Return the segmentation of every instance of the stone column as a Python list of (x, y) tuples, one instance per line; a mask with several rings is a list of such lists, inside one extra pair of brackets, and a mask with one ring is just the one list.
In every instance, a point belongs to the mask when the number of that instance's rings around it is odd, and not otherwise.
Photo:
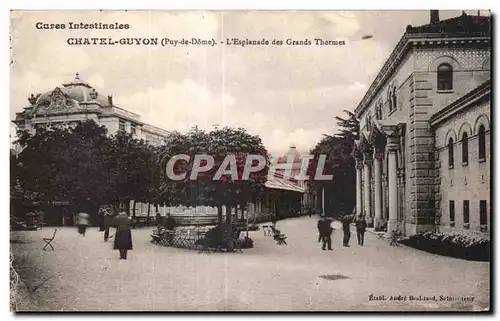
[(325, 216), (325, 190), (323, 186), (322, 189), (322, 215)]
[(383, 219), (382, 212), (383, 214), (382, 201), (382, 163), (383, 153), (379, 151), (374, 151), (374, 174), (375, 178), (374, 187), (375, 191), (374, 192), (374, 226), (375, 230), (380, 230), (380, 227), (383, 223)]
[(371, 174), (371, 170), (372, 162), (371, 155), (365, 152), (364, 157), (364, 170), (363, 168), (364, 176), (364, 211), (365, 219), (368, 225), (371, 226), (373, 225), (373, 220), (371, 208), (371, 192), (370, 188)]
[(362, 174), (363, 164), (361, 159), (356, 159), (356, 215), (360, 215), (363, 211), (362, 198)]
[(389, 217), (387, 229), (387, 233), (392, 233), (398, 230), (398, 202), (397, 179), (397, 149), (398, 147), (397, 140), (392, 137), (388, 137), (387, 150), (388, 148), (388, 183), (389, 191), (388, 195), (389, 201)]

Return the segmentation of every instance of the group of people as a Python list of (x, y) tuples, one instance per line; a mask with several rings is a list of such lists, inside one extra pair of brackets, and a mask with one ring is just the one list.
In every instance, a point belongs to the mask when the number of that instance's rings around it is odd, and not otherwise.
[[(364, 236), (367, 226), (366, 221), (363, 216), (359, 216), (354, 218), (354, 220), (349, 215), (345, 215), (340, 218), (342, 224), (343, 234), (343, 247), (349, 247), (349, 243), (351, 235), (350, 226), (353, 221), (354, 221), (356, 229), (357, 235), (358, 245), (363, 247), (364, 243)], [(333, 250), (331, 244), (331, 236), (334, 229), (331, 226), (332, 221), (325, 216), (322, 216), (320, 220), (318, 221), (317, 226), (319, 234), (318, 243), (322, 242), (322, 250)]]
[[(110, 233), (110, 227), (114, 225), (116, 226), (116, 230), (114, 238), (113, 250), (119, 250), (120, 258), (126, 260), (128, 250), (132, 250), (132, 238), (130, 224), (131, 226), (131, 220), (125, 212), (120, 212), (117, 216), (113, 215), (111, 210), (107, 208), (101, 208), (98, 213), (99, 227), (99, 231), (104, 233), (104, 242), (108, 242), (110, 238), (109, 231)], [(90, 215), (86, 213), (78, 213), (76, 223), (79, 235), (85, 236), (87, 227), (90, 226)]]

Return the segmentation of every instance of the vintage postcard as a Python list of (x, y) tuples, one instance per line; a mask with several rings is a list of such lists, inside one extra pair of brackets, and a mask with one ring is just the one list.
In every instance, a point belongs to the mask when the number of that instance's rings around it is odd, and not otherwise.
[(351, 312), (491, 311), (490, 243), (492, 202), (491, 101), (492, 16), (490, 10), (346, 11), (12, 11), (10, 15), (10, 305), (14, 312), (61, 311), (180, 311)]

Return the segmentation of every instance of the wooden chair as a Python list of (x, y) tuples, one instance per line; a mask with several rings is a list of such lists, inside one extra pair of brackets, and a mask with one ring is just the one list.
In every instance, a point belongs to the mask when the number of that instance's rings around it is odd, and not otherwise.
[(401, 235), (401, 233), (395, 232), (393, 232), (390, 236), (390, 246), (399, 246), (399, 238)]
[(53, 234), (51, 238), (41, 238), (44, 240), (46, 244), (43, 248), (44, 251), (49, 245), (51, 247), (53, 251), (55, 250), (51, 243), (54, 239), (57, 231), (57, 229), (55, 229)]

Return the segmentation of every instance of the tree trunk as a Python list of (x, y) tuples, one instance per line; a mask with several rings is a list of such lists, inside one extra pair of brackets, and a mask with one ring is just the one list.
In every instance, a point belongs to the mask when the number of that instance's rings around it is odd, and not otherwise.
[(133, 200), (133, 203), (132, 212), (133, 210), (132, 215), (134, 219), (136, 216), (136, 202), (137, 201)]
[(223, 221), (222, 205), (218, 205), (217, 208), (218, 211), (217, 218), (218, 225), (222, 225)]
[(128, 215), (129, 217), (131, 213), (129, 212), (131, 211), (130, 204), (130, 200), (126, 200), (125, 203), (125, 210)]
[(157, 204), (155, 204), (155, 214), (158, 213), (159, 213), (159, 205)]
[(227, 250), (228, 252), (232, 252), (233, 251), (233, 247), (232, 228), (232, 216), (231, 209), (232, 209), (231, 205), (226, 205), (226, 222), (227, 232), (226, 236), (228, 241), (228, 246)]
[(147, 215), (148, 221), (149, 219), (151, 210), (151, 206), (148, 206), (148, 210)]

